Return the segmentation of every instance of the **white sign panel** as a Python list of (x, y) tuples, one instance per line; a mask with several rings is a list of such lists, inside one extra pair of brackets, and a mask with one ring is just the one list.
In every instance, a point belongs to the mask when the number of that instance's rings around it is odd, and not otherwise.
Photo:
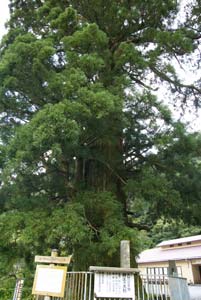
[(134, 275), (130, 273), (101, 273), (97, 272), (99, 273), (95, 273), (95, 285), (94, 289), (95, 295), (96, 297), (111, 298), (134, 298), (135, 293), (134, 286)]
[(33, 290), (32, 292), (33, 294), (44, 295), (54, 296), (63, 297), (64, 293), (65, 280), (66, 278), (67, 267), (56, 267), (52, 266), (52, 267), (48, 266), (38, 265), (36, 271), (34, 282)]

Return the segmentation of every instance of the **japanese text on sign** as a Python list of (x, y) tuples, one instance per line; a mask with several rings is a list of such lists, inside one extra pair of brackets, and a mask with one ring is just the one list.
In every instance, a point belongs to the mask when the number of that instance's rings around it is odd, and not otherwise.
[(129, 273), (95, 273), (95, 293), (96, 297), (113, 298), (133, 298), (134, 296), (134, 275)]

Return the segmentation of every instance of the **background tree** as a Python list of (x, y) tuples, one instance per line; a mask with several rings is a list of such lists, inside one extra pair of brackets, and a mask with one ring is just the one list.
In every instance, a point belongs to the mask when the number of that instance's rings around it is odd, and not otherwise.
[[(158, 85), (166, 81), (176, 98), (180, 95), (181, 104), (189, 100), (199, 105), (200, 86), (198, 82), (194, 85), (181, 83), (171, 62), (174, 57), (181, 60), (197, 50), (200, 33), (197, 21), (199, 17), (197, 2), (193, 6), (188, 8), (189, 17), (183, 22), (176, 22), (179, 6), (175, 0), (161, 1), (80, 1), (56, 0), (18, 1), (10, 0), (11, 19), (8, 23), (9, 32), (2, 41), (0, 55), (1, 153), (1, 204), (0, 227), (3, 234), (1, 251), (5, 253), (8, 261), (11, 255), (16, 263), (22, 258), (24, 265), (30, 269), (34, 254), (46, 253), (52, 245), (57, 245), (62, 253), (74, 253), (74, 268), (86, 269), (91, 264), (119, 265), (118, 249), (120, 239), (131, 239), (133, 254), (140, 250), (142, 240), (137, 228), (148, 228), (156, 222), (156, 217), (170, 216), (182, 206), (181, 218), (185, 216), (185, 207), (181, 202), (188, 203), (193, 214), (191, 203), (176, 175), (184, 181), (186, 172), (190, 175), (190, 168), (198, 177), (199, 171), (198, 138), (194, 137), (196, 151), (192, 154), (184, 147), (188, 157), (178, 148), (181, 142), (189, 139), (181, 125), (174, 122), (168, 109), (158, 101), (153, 94)], [(185, 157), (185, 163), (175, 164), (177, 152), (181, 160)], [(197, 162), (195, 169), (192, 162), (195, 158)], [(172, 169), (168, 171), (169, 163)], [(175, 157), (171, 157), (173, 150)]]

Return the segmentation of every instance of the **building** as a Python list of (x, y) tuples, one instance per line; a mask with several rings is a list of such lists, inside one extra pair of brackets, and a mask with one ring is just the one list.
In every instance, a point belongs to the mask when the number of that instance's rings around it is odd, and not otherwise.
[(201, 235), (194, 236), (165, 241), (160, 243), (154, 248), (141, 252), (137, 258), (138, 267), (143, 274), (162, 275), (167, 275), (168, 271), (169, 262), (174, 260), (177, 268), (178, 277), (179, 276), (187, 278), (188, 283), (197, 284), (201, 284)]

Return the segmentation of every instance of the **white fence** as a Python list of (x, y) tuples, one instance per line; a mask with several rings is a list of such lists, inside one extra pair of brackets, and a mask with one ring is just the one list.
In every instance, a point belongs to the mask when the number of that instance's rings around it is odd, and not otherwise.
[(137, 300), (169, 300), (170, 298), (169, 288), (169, 284), (167, 276), (159, 275), (150, 275), (145, 274), (147, 275), (135, 275), (135, 284), (137, 288), (136, 299)]
[(93, 291), (94, 281), (94, 277), (92, 272), (68, 272), (67, 275), (66, 286), (64, 300), (92, 300), (94, 297)]
[[(50, 299), (55, 300), (112, 300), (132, 300), (127, 298), (126, 299), (120, 298), (97, 298), (94, 294), (94, 272), (68, 272), (67, 275), (66, 285), (64, 298), (53, 297)], [(134, 274), (135, 295), (134, 300), (170, 300), (168, 279), (167, 276), (138, 275), (139, 273)], [(45, 299), (42, 296), (38, 296), (37, 300)]]
[(22, 298), (22, 293), (24, 282), (24, 280), (22, 279), (17, 279), (15, 288), (13, 296), (13, 300), (21, 300)]

